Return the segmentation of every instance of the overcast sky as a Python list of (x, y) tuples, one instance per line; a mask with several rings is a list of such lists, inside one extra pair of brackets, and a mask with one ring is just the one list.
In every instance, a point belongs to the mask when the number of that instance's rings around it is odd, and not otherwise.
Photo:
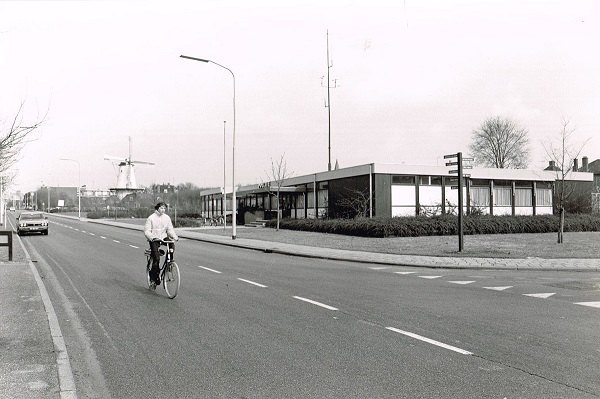
[(155, 162), (156, 166), (136, 165), (137, 184), (190, 182), (201, 187), (223, 185), (223, 123), (226, 127), (227, 184), (231, 186), (231, 154), (233, 118), (233, 87), (231, 74), (215, 65), (181, 59), (180, 54), (209, 59), (231, 68), (236, 77), (236, 183), (249, 184), (264, 182), (272, 160), (284, 157), (295, 176), (327, 170), (328, 117), (325, 106), (327, 65), (326, 33), (329, 29), (332, 80), (337, 78), (337, 88), (331, 90), (331, 161), (345, 167), (374, 162), (421, 165), (443, 165), (442, 155), (462, 151), (467, 154), (472, 131), (488, 117), (498, 115), (512, 119), (530, 132), (531, 168), (544, 168), (548, 160), (541, 143), (557, 139), (564, 117), (576, 128), (575, 144), (591, 138), (584, 151), (591, 161), (600, 157), (600, 17), (600, 2), (575, 0), (539, 1), (513, 0), (483, 1), (448, 0), (344, 1), (305, 0), (253, 1), (0, 1), (0, 128), (4, 135), (21, 102), (25, 101), (25, 119), (32, 121), (48, 112), (47, 120), (21, 154), (14, 189), (31, 190), (43, 184), (66, 186), (77, 185), (77, 164), (59, 158), (77, 159), (81, 167), (81, 183), (91, 188), (107, 188), (116, 185), (116, 166), (103, 156), (128, 157), (128, 136), (132, 138), (133, 160)]

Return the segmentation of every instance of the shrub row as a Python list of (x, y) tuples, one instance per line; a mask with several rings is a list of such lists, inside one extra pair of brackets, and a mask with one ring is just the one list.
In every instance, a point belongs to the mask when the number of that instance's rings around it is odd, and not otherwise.
[[(348, 235), (366, 237), (408, 237), (442, 235), (456, 235), (458, 230), (457, 217), (450, 215), (429, 217), (415, 217), (336, 219), (285, 219), (280, 221), (280, 228), (286, 229)], [(463, 232), (468, 235), (481, 234), (547, 233), (557, 231), (559, 226), (559, 217), (552, 215), (528, 216), (486, 216), (465, 216), (463, 220)], [(600, 216), (584, 215), (572, 215), (565, 218), (564, 232), (585, 231), (600, 231)], [(276, 227), (276, 220), (271, 220), (267, 225), (271, 227)]]

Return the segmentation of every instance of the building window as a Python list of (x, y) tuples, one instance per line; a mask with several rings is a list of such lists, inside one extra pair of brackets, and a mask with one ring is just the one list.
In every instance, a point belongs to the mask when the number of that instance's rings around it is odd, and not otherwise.
[(478, 206), (476, 207), (482, 206), (489, 207), (490, 203), (490, 194), (489, 187), (471, 187), (470, 197), (472, 206)]
[(396, 175), (392, 176), (392, 184), (403, 185), (415, 185), (415, 177), (413, 176), (405, 176)]
[(548, 188), (540, 188), (538, 183), (538, 187), (536, 189), (536, 206), (552, 206), (552, 190)]
[(525, 207), (531, 207), (533, 202), (533, 196), (532, 189), (530, 188), (516, 188), (515, 195), (515, 206), (520, 207), (518, 206)]
[(431, 185), (440, 186), (441, 186), (442, 182), (442, 177), (440, 176), (431, 176)]
[(497, 186), (494, 182), (494, 206), (512, 206), (512, 195), (511, 191), (512, 191), (511, 187), (507, 187)]

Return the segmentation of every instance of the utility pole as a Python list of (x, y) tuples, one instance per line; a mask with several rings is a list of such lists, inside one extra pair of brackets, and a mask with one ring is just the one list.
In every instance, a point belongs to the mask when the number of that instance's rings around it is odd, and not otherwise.
[[(333, 65), (330, 61), (329, 47), (328, 30), (327, 31), (327, 85), (326, 83), (327, 91), (327, 100), (325, 106), (328, 110), (328, 171), (331, 171), (331, 118), (330, 95), (330, 88), (337, 88), (337, 79), (334, 79), (332, 87), (331, 85), (330, 74), (330, 70)], [(321, 81), (323, 87), (323, 78), (322, 76)]]

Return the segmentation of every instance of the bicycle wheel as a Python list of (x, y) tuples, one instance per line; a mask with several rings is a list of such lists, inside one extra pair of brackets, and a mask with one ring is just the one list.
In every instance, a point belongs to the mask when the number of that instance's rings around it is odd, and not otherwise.
[(170, 262), (166, 267), (165, 274), (164, 272), (163, 282), (165, 290), (169, 298), (174, 298), (177, 294), (179, 289), (180, 283), (180, 275), (178, 265), (174, 262)]

